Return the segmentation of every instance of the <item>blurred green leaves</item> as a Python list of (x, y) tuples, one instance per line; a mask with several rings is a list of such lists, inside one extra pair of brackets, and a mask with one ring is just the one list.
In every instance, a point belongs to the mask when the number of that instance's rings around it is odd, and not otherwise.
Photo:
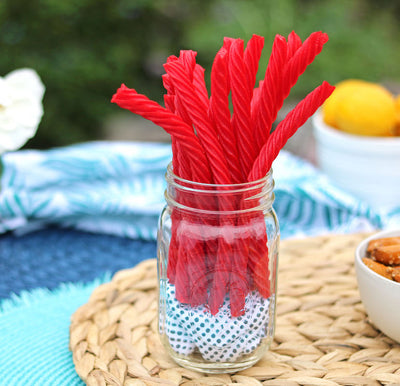
[(345, 1), (311, 0), (285, 0), (275, 1), (253, 0), (117, 0), (2, 0), (0, 4), (0, 76), (17, 68), (32, 67), (38, 72), (46, 86), (44, 104), (45, 114), (35, 138), (28, 143), (28, 147), (48, 147), (101, 138), (103, 123), (108, 116), (118, 111), (118, 107), (110, 103), (111, 96), (122, 82), (155, 100), (162, 101), (163, 88), (161, 79), (162, 65), (170, 54), (179, 54), (179, 49), (192, 49), (198, 52), (198, 62), (206, 68), (208, 77), (214, 55), (221, 45), (224, 36), (240, 37), (247, 40), (254, 32), (267, 38), (260, 68), (259, 79), (263, 76), (274, 36), (278, 33), (286, 36), (294, 29), (303, 40), (316, 29), (329, 33), (330, 39), (323, 52), (301, 78), (291, 97), (302, 97), (324, 79), (334, 83), (346, 78), (355, 77), (375, 81), (399, 81), (400, 46), (400, 28), (397, 22), (400, 12), (394, 1), (386, 0), (379, 3), (366, 0)]

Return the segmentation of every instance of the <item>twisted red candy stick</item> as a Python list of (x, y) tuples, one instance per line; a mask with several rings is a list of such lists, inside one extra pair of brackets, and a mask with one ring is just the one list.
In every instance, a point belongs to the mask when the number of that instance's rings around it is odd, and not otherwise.
[(264, 38), (257, 35), (253, 35), (251, 39), (248, 42), (246, 48), (244, 52), (244, 61), (246, 70), (246, 74), (248, 85), (251, 91), (252, 92), (256, 82), (256, 78), (259, 64), (259, 62), (264, 44)]
[(246, 76), (246, 70), (243, 57), (243, 52), (244, 42), (240, 39), (236, 39), (231, 45), (229, 55), (229, 72), (233, 110), (232, 121), (232, 126), (236, 136), (239, 156), (240, 165), (243, 173), (247, 175), (256, 156), (256, 149), (254, 143), (254, 137), (252, 127), (250, 108), (252, 91), (250, 89)]
[[(164, 99), (165, 107), (170, 111), (181, 117), (185, 123), (186, 123), (190, 126), (192, 123), (190, 119), (187, 115), (185, 110), (183, 109), (178, 97), (174, 95), (175, 91), (171, 82), (168, 75), (164, 74), (162, 77), (164, 86), (167, 91), (167, 95), (164, 95)], [(181, 158), (184, 158), (180, 148), (179, 142), (173, 137), (171, 139), (173, 160), (172, 158), (174, 172), (176, 175), (186, 179), (191, 180), (191, 175), (186, 174), (184, 177), (181, 173), (184, 171), (189, 172), (190, 168), (191, 167), (187, 168), (188, 164), (187, 160)], [(178, 158), (186, 164), (182, 172), (180, 169), (179, 162)]]
[[(171, 237), (168, 253), (167, 276), (171, 284), (175, 284), (176, 269), (178, 258), (178, 254), (179, 242), (177, 238), (176, 226), (179, 221), (180, 217), (176, 210), (171, 212)], [(168, 93), (164, 95), (164, 103), (166, 108), (173, 113), (175, 113), (175, 97), (173, 87), (166, 73), (162, 77), (164, 87)], [(181, 172), (179, 158), (181, 158), (181, 150), (179, 147), (179, 142), (173, 137), (171, 137), (172, 157), (173, 170), (175, 174), (182, 177), (181, 173), (185, 173), (185, 167)]]
[[(256, 112), (256, 110), (259, 106), (259, 102), (260, 104), (259, 98), (261, 97), (261, 93), (262, 85), (264, 82), (262, 79), (259, 83), (258, 87), (254, 88), (253, 92), (253, 96), (251, 102), (251, 113), (253, 124), (254, 130), (256, 130), (256, 125), (254, 121), (255, 121), (254, 116), (255, 118)], [(255, 132), (255, 137), (256, 135), (256, 131)]]
[(178, 93), (175, 97), (176, 114), (181, 117), (183, 121), (189, 125), (191, 127), (193, 124), (192, 120), (186, 108), (184, 103), (182, 102), (181, 95)]
[(176, 231), (178, 233), (179, 245), (176, 267), (175, 283), (177, 299), (182, 302), (196, 306), (207, 303), (207, 288), (208, 284), (206, 275), (205, 256), (203, 242), (197, 238), (203, 232), (199, 229), (193, 229), (202, 226), (197, 221), (186, 216), (182, 215), (178, 223)]
[[(232, 293), (231, 300), (231, 314), (238, 316), (244, 312), (245, 295), (242, 288), (248, 288), (246, 278), (240, 277), (240, 282), (242, 284), (238, 286), (231, 291), (229, 287), (222, 288), (218, 288), (219, 292), (216, 296), (213, 297), (214, 303), (214, 310), (218, 310), (221, 300), (223, 301), (223, 291)], [(236, 269), (239, 264), (232, 265), (235, 254), (240, 253), (237, 249), (236, 243), (230, 244), (232, 245), (227, 244), (223, 238), (219, 244), (219, 248), (224, 248), (228, 250), (223, 254), (219, 253), (219, 256), (226, 256), (225, 262), (222, 261), (219, 265), (223, 265), (223, 269), (227, 269), (231, 271), (229, 276), (233, 276)], [(223, 49), (225, 49), (229, 55), (232, 44), (237, 40), (230, 38), (224, 38)], [(226, 223), (226, 220), (220, 218), (220, 222), (224, 231), (232, 226), (231, 222)], [(227, 79), (228, 83), (227, 86), (230, 90), (232, 83), (228, 73)], [(229, 281), (229, 285), (233, 284), (235, 279), (234, 276)], [(215, 286), (215, 282), (219, 279), (215, 276), (213, 291), (216, 291)], [(213, 309), (213, 304), (211, 304), (211, 309)], [(236, 133), (233, 133), (236, 139)], [(240, 180), (243, 181), (245, 176)]]
[(251, 280), (249, 282), (250, 287), (255, 287), (264, 298), (268, 298), (270, 294), (269, 267), (268, 246), (267, 232), (263, 210), (261, 209), (246, 213), (246, 209), (253, 209), (260, 205), (260, 194), (264, 195), (263, 189), (266, 183), (258, 181), (256, 184), (252, 184), (252, 190), (244, 193), (240, 205), (243, 215), (238, 218), (238, 224), (241, 236), (239, 246), (248, 257), (247, 264), (247, 271), (250, 275)]
[(291, 136), (295, 133), (298, 128), (304, 124), (307, 120), (322, 104), (331, 94), (335, 87), (324, 81), (322, 84), (310, 93), (292, 110), (288, 113), (284, 120), (281, 121), (261, 150), (259, 155), (256, 160), (250, 173), (247, 180), (252, 181), (258, 179), (265, 175), (269, 170), (273, 161)]
[(193, 79), (193, 84), (197, 94), (202, 103), (207, 106), (209, 105), (209, 100), (207, 88), (205, 83), (205, 79), (204, 74), (205, 74), (205, 70), (201, 65), (197, 64), (196, 65), (194, 70)]
[(175, 61), (179, 59), (178, 57), (174, 55), (170, 55), (167, 59), (168, 64), (170, 62), (171, 62)]
[(229, 51), (232, 44), (236, 39), (228, 37), (224, 37), (223, 42), (223, 48), (224, 48), (228, 51)]
[(164, 88), (166, 89), (167, 93), (168, 94), (164, 94), (163, 99), (164, 97), (164, 102), (165, 108), (172, 112), (173, 113), (175, 113), (175, 97), (173, 87), (171, 83), (167, 74), (163, 74), (162, 77)]
[[(165, 67), (176, 92), (177, 107), (178, 111), (186, 112), (190, 120), (195, 124), (197, 134), (201, 140), (205, 141), (206, 151), (211, 147), (206, 142), (211, 140), (218, 145), (216, 141), (216, 136), (210, 123), (207, 122), (208, 116), (204, 117), (203, 112), (208, 106), (208, 96), (201, 92), (202, 83), (200, 78), (200, 83), (197, 89), (194, 84), (191, 84), (191, 78), (189, 72), (192, 67), (185, 66), (176, 61), (174, 63), (170, 63), (172, 68)], [(191, 242), (182, 232), (179, 241), (180, 248), (187, 250), (186, 259), (185, 264), (193, 268), (188, 270), (192, 280), (189, 284), (189, 288), (193, 288), (193, 283), (197, 283), (198, 288), (194, 291), (189, 291), (190, 300), (190, 304), (195, 305), (204, 298), (207, 287), (205, 284), (206, 276), (206, 270), (204, 258), (204, 253), (196, 253), (194, 249), (199, 248), (199, 243), (191, 246)], [(214, 275), (219, 278), (218, 283), (219, 288), (225, 286), (229, 278), (223, 273)], [(193, 83), (199, 80), (199, 76), (195, 72), (193, 75)], [(184, 217), (178, 226), (182, 226), (187, 223)], [(193, 102), (197, 107), (197, 111), (193, 111)], [(207, 153), (209, 159), (215, 155)], [(225, 253), (225, 250), (219, 250), (219, 253)], [(200, 77), (202, 76), (204, 81), (204, 75), (201, 71)], [(202, 101), (199, 95), (205, 97)], [(213, 296), (219, 291), (213, 291)], [(197, 204), (201, 204), (201, 197)], [(206, 244), (207, 250), (211, 249)], [(175, 67), (179, 70), (174, 72)], [(193, 60), (194, 56), (192, 53), (191, 57)], [(179, 256), (177, 267), (179, 267)], [(200, 68), (195, 66), (195, 70)], [(211, 252), (216, 254), (216, 250)], [(186, 92), (189, 88), (190, 92)]]
[(210, 271), (212, 274), (210, 286), (210, 294), (208, 302), (210, 312), (214, 315), (216, 315), (224, 301), (226, 295), (229, 290), (231, 269), (231, 247), (220, 237), (214, 245), (214, 250), (211, 250), (212, 256), (208, 257), (211, 264)]
[(176, 270), (177, 274), (176, 274), (174, 279), (175, 291), (175, 296), (178, 301), (182, 303), (190, 303), (190, 279), (188, 269), (188, 263), (187, 248), (178, 248), (176, 252), (178, 254), (176, 258)]
[[(178, 154), (179, 150), (179, 145), (176, 140), (175, 138), (171, 138), (172, 152), (173, 159), (172, 157), (172, 159), (174, 171), (177, 175), (180, 175), (179, 168)], [(166, 108), (173, 113), (175, 112), (175, 96), (166, 94), (164, 96), (164, 103)]]
[[(167, 93), (168, 94), (164, 95), (164, 99), (165, 107), (172, 112), (175, 113), (176, 108), (175, 107), (175, 91), (171, 82), (168, 75), (163, 73), (162, 77), (163, 85), (167, 92)], [(172, 55), (167, 58), (167, 62), (178, 60), (177, 56)]]
[[(172, 223), (171, 228), (171, 241), (169, 249), (168, 258), (167, 276), (170, 282), (174, 284), (177, 276), (186, 276), (177, 284), (184, 282), (188, 290), (180, 288), (177, 292), (182, 299), (185, 298), (187, 303), (196, 306), (207, 303), (207, 289), (208, 283), (206, 275), (206, 255), (207, 243), (203, 245), (202, 238), (204, 219), (196, 214), (193, 216), (188, 212), (174, 206), (171, 216)], [(175, 199), (179, 204), (190, 207), (194, 205), (200, 209), (202, 205), (202, 199), (197, 197), (192, 197), (186, 192), (182, 192), (181, 188), (176, 188), (174, 193)], [(184, 154), (180, 158), (180, 163), (181, 169), (186, 170), (184, 178), (188, 181), (192, 180), (186, 175), (190, 170), (190, 166)], [(182, 270), (182, 263), (186, 268)]]
[(160, 126), (180, 143), (181, 147), (185, 152), (195, 172), (192, 176), (194, 181), (206, 183), (211, 182), (211, 175), (208, 163), (203, 151), (202, 146), (190, 126), (183, 122), (181, 118), (172, 113), (155, 102), (150, 100), (146, 96), (137, 93), (134, 89), (129, 89), (123, 84), (112, 98), (112, 102), (117, 104), (121, 107), (127, 109), (136, 114), (140, 115), (145, 118)]
[(230, 175), (226, 161), (220, 144), (207, 114), (208, 107), (203, 104), (195, 92), (194, 87), (190, 82), (182, 64), (177, 61), (165, 64), (164, 66), (174, 85), (175, 90), (179, 92), (179, 96), (196, 129), (197, 135), (202, 144), (207, 156), (213, 175), (213, 182), (219, 184), (230, 184)]
[(210, 118), (213, 122), (224, 152), (230, 172), (233, 184), (242, 182), (244, 177), (239, 165), (239, 159), (235, 134), (232, 129), (230, 120), (231, 116), (229, 105), (229, 93), (228, 54), (225, 48), (221, 48), (216, 55), (212, 66), (211, 75), (211, 96), (209, 110), (209, 114)]
[(165, 95), (173, 96), (174, 94), (173, 86), (172, 85), (167, 74), (163, 74), (162, 77), (163, 85), (167, 92), (167, 94)]
[(301, 74), (303, 74), (306, 69), (314, 60), (317, 55), (321, 52), (324, 45), (329, 39), (327, 33), (317, 32), (313, 32), (295, 52), (288, 62), (285, 69), (284, 80), (281, 90), (280, 97), (277, 101), (277, 106), (278, 110), (282, 107), (283, 101), (289, 94), (291, 89), (297, 81)]
[(255, 248), (256, 263), (253, 267), (253, 278), (255, 285), (259, 292), (264, 298), (268, 298), (271, 294), (270, 284), (269, 259), (269, 252), (267, 244), (267, 234), (265, 222), (264, 217), (261, 212), (259, 215), (255, 217), (255, 220), (253, 224), (253, 230), (254, 234), (253, 237), (257, 237), (253, 243)]
[[(164, 103), (166, 108), (174, 114), (176, 110), (175, 101), (175, 92), (169, 78), (167, 74), (163, 74), (162, 77), (164, 87), (168, 93), (164, 95)], [(181, 158), (181, 151), (179, 146), (179, 142), (173, 137), (171, 139), (172, 153), (173, 157), (172, 159), (173, 165), (173, 169), (175, 174), (182, 177), (180, 170), (179, 162), (178, 158)], [(168, 60), (172, 61), (177, 60), (177, 58), (169, 56)]]
[[(171, 215), (172, 224), (171, 227), (171, 239), (168, 254), (168, 259), (167, 276), (172, 284), (175, 284), (176, 271), (178, 263), (179, 254), (178, 253), (179, 250), (186, 247), (185, 243), (177, 237), (177, 227), (180, 223), (183, 217), (180, 211), (173, 209)], [(196, 174), (196, 170), (193, 170), (193, 165), (190, 164), (188, 157), (186, 157), (185, 152), (181, 150), (179, 142), (172, 136), (173, 164), (173, 170), (174, 174), (186, 180), (193, 180), (193, 175)], [(189, 285), (191, 272), (186, 269), (179, 273), (179, 275), (188, 276), (182, 279)], [(185, 205), (184, 195), (183, 198), (179, 191), (176, 191), (176, 200)], [(187, 294), (185, 295), (186, 300), (191, 300), (192, 298)], [(182, 263), (186, 264), (187, 256), (183, 256), (185, 260)]]
[(295, 53), (302, 44), (302, 42), (299, 36), (293, 31), (289, 34), (288, 38), (287, 51), (287, 58), (289, 59), (293, 57)]
[[(176, 271), (178, 263), (179, 254), (178, 253), (179, 249), (186, 248), (186, 244), (177, 237), (177, 228), (183, 218), (182, 213), (174, 208), (171, 215), (172, 224), (171, 227), (171, 238), (168, 255), (168, 260), (167, 275), (171, 283), (174, 284), (176, 275)], [(179, 142), (177, 142), (172, 136), (173, 164), (173, 170), (174, 174), (188, 181), (194, 180), (192, 176), (196, 174), (196, 171), (190, 163), (188, 157), (186, 157), (185, 152), (181, 150)], [(176, 191), (176, 200), (182, 204), (186, 204), (184, 195), (182, 196), (179, 191)], [(179, 275), (190, 275), (190, 270), (179, 272)], [(189, 283), (190, 277), (183, 279)], [(191, 297), (187, 298), (191, 300)]]
[(179, 60), (183, 65), (185, 69), (190, 82), (193, 84), (196, 93), (203, 103), (203, 104), (208, 106), (209, 101), (208, 98), (208, 94), (205, 82), (204, 75), (205, 70), (203, 67), (196, 63), (197, 52), (190, 50), (181, 50)]
[(165, 108), (172, 112), (173, 114), (175, 111), (175, 97), (176, 96), (172, 95), (165, 94), (164, 97), (164, 102)]
[[(202, 246), (198, 243), (191, 245), (192, 243), (177, 237), (177, 229), (179, 224), (182, 224), (183, 217), (180, 212), (175, 209), (171, 213), (172, 221), (171, 238), (168, 255), (168, 259), (167, 276), (172, 284), (175, 284), (176, 273), (177, 269), (180, 270), (178, 274), (177, 293), (179, 298), (188, 302), (197, 304), (200, 300), (206, 301), (206, 296), (207, 286), (200, 284), (204, 281), (197, 277), (193, 277), (193, 272), (205, 272), (204, 252)], [(189, 160), (181, 150), (179, 142), (172, 136), (173, 166), (174, 174), (188, 180), (193, 180), (192, 174), (197, 172), (192, 170)], [(197, 270), (187, 268), (182, 270), (182, 264), (187, 266), (190, 261), (185, 253), (178, 253), (184, 249), (188, 250), (189, 247), (198, 257), (197, 261), (198, 265)], [(173, 91), (173, 87), (170, 83), (168, 75), (164, 75), (163, 80), (169, 93)], [(198, 287), (195, 296), (190, 289), (194, 283), (198, 283)], [(178, 202), (185, 204), (184, 196), (180, 197), (179, 191), (176, 192)], [(168, 103), (168, 97), (175, 99), (175, 95), (165, 95), (164, 98)], [(182, 282), (186, 287), (182, 288)], [(175, 109), (175, 104), (171, 107)], [(179, 258), (184, 260), (178, 261)]]
[(179, 61), (181, 62), (185, 69), (191, 83), (193, 83), (193, 75), (196, 64), (196, 57), (197, 53), (195, 51), (189, 50), (181, 50), (180, 52)]
[(273, 45), (264, 80), (261, 85), (260, 96), (259, 94), (258, 103), (254, 106), (253, 119), (255, 126), (255, 139), (257, 143), (257, 150), (259, 151), (266, 141), (269, 135), (272, 124), (276, 117), (277, 112), (276, 105), (276, 95), (279, 94), (282, 86), (283, 78), (283, 73), (286, 61), (286, 41), (284, 37), (276, 34)]
[[(263, 209), (253, 210), (260, 205), (260, 194), (264, 196), (263, 189), (265, 186), (265, 182), (258, 181), (253, 184), (248, 184), (249, 189), (244, 190), (240, 198), (239, 206), (241, 211), (237, 218), (237, 234), (238, 236), (236, 246), (238, 253), (246, 257), (248, 285), (249, 290), (257, 289), (263, 297), (268, 298), (270, 294), (269, 269), (269, 264), (267, 238), (267, 233)], [(235, 310), (237, 305), (230, 305)]]
[[(168, 74), (162, 74), (163, 84), (166, 89), (168, 94), (173, 96), (173, 109), (171, 105), (172, 99), (168, 100), (169, 104), (165, 106), (171, 111), (174, 112), (177, 116), (181, 117), (184, 122), (190, 126), (193, 124), (183, 105), (179, 97), (179, 95), (175, 95), (175, 90), (173, 85)], [(195, 64), (195, 57), (196, 53), (193, 51), (181, 51), (179, 59), (174, 56), (170, 56), (167, 60), (167, 63), (176, 61), (178, 60), (182, 63), (191, 79), (193, 78), (193, 71)]]
[[(198, 96), (200, 98), (204, 105), (208, 106), (208, 94), (205, 83), (204, 76), (204, 70), (201, 66), (196, 63), (196, 59), (197, 52), (190, 50), (181, 50), (180, 55), (178, 59), (182, 64), (185, 69), (187, 76), (189, 80), (193, 85)], [(180, 100), (180, 96), (179, 94), (175, 96), (175, 102), (177, 115), (178, 115), (189, 125), (193, 124), (188, 113), (187, 112), (183, 102)], [(168, 86), (173, 89), (173, 84), (172, 86), (168, 73), (163, 76), (168, 79)], [(167, 61), (169, 63), (176, 60), (172, 57), (171, 60)]]

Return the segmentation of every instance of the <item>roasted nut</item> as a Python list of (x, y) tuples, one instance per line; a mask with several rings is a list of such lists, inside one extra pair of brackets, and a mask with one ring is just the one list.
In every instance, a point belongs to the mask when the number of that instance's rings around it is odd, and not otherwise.
[[(393, 280), (393, 267), (389, 267), (383, 264), (379, 263), (375, 261), (370, 258), (364, 257), (362, 260), (366, 266), (375, 272), (384, 277), (390, 280)], [(399, 280), (400, 278), (400, 270), (399, 272)]]
[(386, 237), (388, 238), (383, 238), (371, 240), (368, 245), (367, 250), (367, 254), (372, 254), (374, 250), (378, 248), (383, 246), (396, 245), (400, 245), (400, 237)]
[(386, 265), (400, 265), (400, 244), (395, 244), (397, 245), (393, 245), (381, 246), (373, 250), (372, 254), (371, 252), (371, 257), (375, 259), (377, 261), (382, 263)]
[(392, 276), (393, 280), (397, 281), (395, 282), (400, 282), (400, 268), (398, 265), (397, 267), (393, 267)]

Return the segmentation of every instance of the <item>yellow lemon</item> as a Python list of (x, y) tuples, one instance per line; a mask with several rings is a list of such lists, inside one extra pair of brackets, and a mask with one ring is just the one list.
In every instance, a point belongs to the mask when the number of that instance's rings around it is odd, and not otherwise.
[(372, 83), (355, 86), (342, 95), (336, 106), (336, 124), (339, 129), (347, 132), (353, 134), (371, 136), (384, 136), (391, 135), (396, 121), (396, 113), (394, 97), (390, 92), (380, 85)]
[(362, 80), (354, 79), (349, 79), (340, 82), (334, 86), (336, 87), (330, 96), (324, 103), (322, 107), (322, 112), (325, 123), (333, 127), (337, 127), (337, 122), (336, 117), (338, 101), (340, 101), (343, 96), (350, 92), (354, 89), (357, 89), (363, 85), (368, 84), (368, 83)]
[(396, 122), (394, 130), (394, 135), (400, 136), (400, 95), (398, 95), (395, 99), (396, 118)]

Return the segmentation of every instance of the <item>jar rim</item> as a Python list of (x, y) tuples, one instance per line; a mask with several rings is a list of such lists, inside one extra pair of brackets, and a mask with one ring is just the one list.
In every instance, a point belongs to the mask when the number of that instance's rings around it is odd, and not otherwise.
[[(223, 188), (223, 191), (228, 191), (231, 193), (240, 192), (244, 192), (247, 190), (252, 190), (258, 187), (265, 185), (272, 177), (273, 173), (272, 166), (265, 176), (257, 180), (240, 183), (226, 184), (221, 184), (205, 183), (187, 180), (178, 176), (173, 173), (173, 166), (171, 161), (167, 167), (166, 180), (169, 184), (173, 186), (178, 187), (183, 190), (202, 192), (206, 193), (216, 187)], [(189, 185), (191, 186), (185, 186), (185, 184)], [(272, 188), (273, 186), (273, 179), (272, 182)]]

